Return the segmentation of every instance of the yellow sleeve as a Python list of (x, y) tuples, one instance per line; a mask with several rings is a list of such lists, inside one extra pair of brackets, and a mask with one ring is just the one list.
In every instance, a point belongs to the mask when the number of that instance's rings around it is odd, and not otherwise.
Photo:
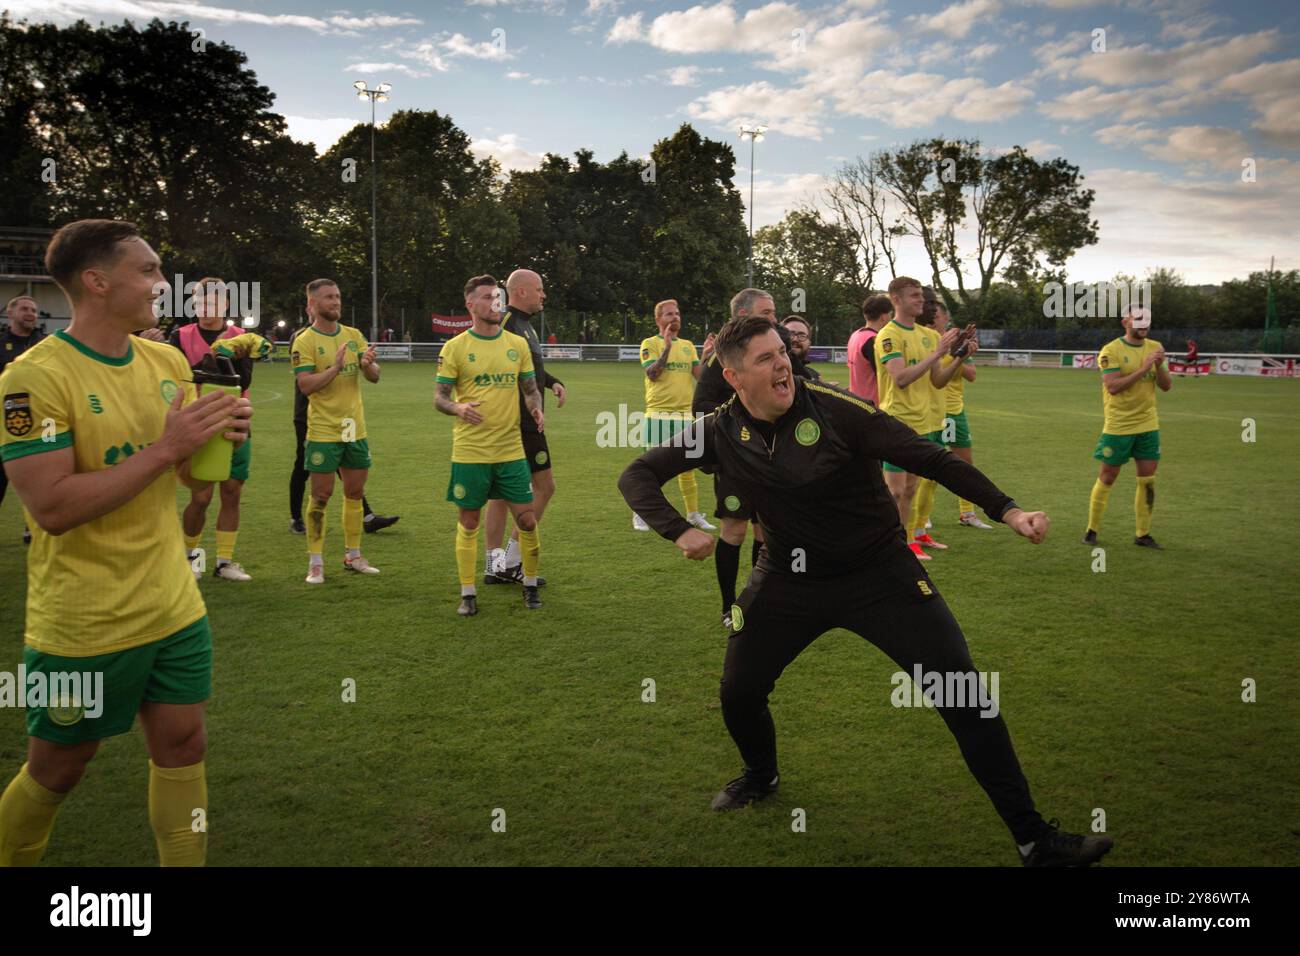
[(691, 362), (692, 366), (700, 364), (698, 353), (693, 343), (688, 341), (686, 344), (690, 362)]
[(641, 344), (641, 361), (643, 368), (650, 367), (660, 356), (662, 339), (655, 337), (651, 337), (643, 340)]
[(458, 350), (459, 340), (454, 340), (444, 345), (440, 351), (437, 361), (436, 382), (455, 385), (459, 377), (459, 361)]
[(248, 332), (215, 341), (211, 349), (214, 354), (220, 355), (230, 358), (241, 358), (248, 357), (259, 360), (271, 351), (272, 345), (269, 341), (256, 333)]
[(314, 339), (309, 329), (298, 334), (293, 341), (291, 347), (291, 366), (295, 375), (300, 372), (314, 372), (316, 368), (313, 351), (314, 347)]
[(1120, 364), (1117, 360), (1114, 349), (1111, 344), (1106, 344), (1098, 354), (1097, 364), (1103, 376), (1111, 373), (1120, 371)]
[(20, 360), (11, 363), (0, 378), (0, 393), (3, 397), (3, 430), (0, 434), (0, 461), (9, 461), (32, 454), (72, 447), (74, 438), (71, 423), (71, 413), (64, 390), (44, 364)]

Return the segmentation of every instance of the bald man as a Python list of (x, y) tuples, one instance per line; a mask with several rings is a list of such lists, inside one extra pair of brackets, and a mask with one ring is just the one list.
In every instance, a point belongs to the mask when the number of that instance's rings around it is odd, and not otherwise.
[[(502, 328), (528, 341), (537, 382), (543, 397), (548, 389), (555, 394), (559, 408), (564, 406), (566, 393), (563, 383), (545, 370), (540, 339), (532, 325), (532, 317), (542, 311), (546, 295), (541, 276), (529, 269), (517, 269), (508, 276), (506, 284), (508, 308)], [(485, 544), (487, 549), (486, 584), (520, 583), (523, 579), (522, 560), (517, 527), (513, 528), (507, 547), (503, 548), (507, 504), (504, 500), (492, 499), (487, 504), (485, 522)], [(531, 476), (534, 518), (539, 522), (555, 490), (550, 451), (546, 437), (538, 428), (521, 392), (519, 400), (522, 441)], [(538, 585), (545, 585), (545, 578), (538, 577)]]

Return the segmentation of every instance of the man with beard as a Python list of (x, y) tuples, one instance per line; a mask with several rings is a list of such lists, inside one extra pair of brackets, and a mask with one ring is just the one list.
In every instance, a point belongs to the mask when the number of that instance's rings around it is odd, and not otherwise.
[(1160, 456), (1159, 431), (1155, 390), (1170, 391), (1172, 381), (1161, 344), (1148, 338), (1151, 321), (1150, 311), (1130, 305), (1121, 320), (1126, 334), (1109, 342), (1099, 353), (1097, 363), (1102, 375), (1104, 419), (1103, 430), (1093, 457), (1101, 463), (1098, 477), (1091, 492), (1088, 524), (1083, 543), (1095, 545), (1110, 492), (1123, 464), (1133, 457), (1137, 473), (1137, 485), (1134, 504), (1136, 523), (1134, 544), (1161, 550), (1150, 534), (1155, 496), (1155, 475)]
[(788, 333), (783, 338), (791, 358), (792, 366), (796, 375), (800, 375), (812, 381), (821, 381), (821, 374), (809, 364), (808, 358), (811, 342), (811, 327), (805, 319), (797, 315), (791, 315), (782, 320), (781, 327)]
[(326, 507), (333, 491), (336, 469), (341, 476), (344, 489), (343, 520), (345, 550), (344, 570), (368, 575), (381, 573), (360, 554), (364, 488), (372, 462), (367, 438), (360, 378), (376, 384), (381, 376), (373, 346), (368, 346), (364, 335), (356, 328), (341, 325), (341, 293), (335, 281), (321, 278), (307, 284), (307, 311), (313, 322), (294, 339), (291, 362), (298, 386), (309, 402), (307, 439), (304, 448), (306, 466), (311, 475), (311, 499), (307, 513), (307, 538), (309, 554), (308, 584), (324, 583), (323, 556), (326, 522)]

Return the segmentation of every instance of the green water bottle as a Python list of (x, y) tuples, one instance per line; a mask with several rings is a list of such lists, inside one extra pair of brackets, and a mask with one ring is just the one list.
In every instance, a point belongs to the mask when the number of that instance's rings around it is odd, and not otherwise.
[[(217, 482), (227, 480), (230, 476), (234, 444), (219, 431), (208, 439), (202, 447), (192, 455), (190, 471), (192, 477), (199, 480)], [(205, 390), (219, 389), (237, 398), (241, 395), (239, 376), (229, 358), (208, 354), (194, 371), (193, 380), (201, 397)]]

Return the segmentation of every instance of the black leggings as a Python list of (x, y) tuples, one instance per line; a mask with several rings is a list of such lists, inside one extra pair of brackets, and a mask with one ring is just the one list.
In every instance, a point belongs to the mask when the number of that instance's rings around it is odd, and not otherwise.
[[(307, 427), (307, 422), (295, 419), (296, 445), (296, 457), (290, 481), (289, 502), (291, 517), (294, 521), (302, 521), (304, 497), (310, 473), (305, 469), (305, 447)], [(369, 516), (372, 512), (367, 499), (363, 496), (363, 514)]]
[[(775, 574), (756, 570), (738, 601), (744, 626), (730, 635), (721, 683), (721, 703), (726, 726), (739, 749), (748, 773), (768, 779), (777, 772), (776, 734), (767, 699), (782, 671), (821, 634), (836, 627), (853, 631), (875, 645), (911, 677), (917, 664), (923, 672), (970, 674), (975, 669), (961, 630), (936, 588), (910, 552), (890, 556), (868, 572), (858, 571), (833, 579), (810, 580), (798, 574)], [(937, 706), (969, 767), (1019, 844), (1027, 843), (1040, 837), (1045, 825), (1034, 806), (1002, 716), (984, 717), (977, 706)], [(913, 691), (910, 679), (904, 686), (910, 701)]]

